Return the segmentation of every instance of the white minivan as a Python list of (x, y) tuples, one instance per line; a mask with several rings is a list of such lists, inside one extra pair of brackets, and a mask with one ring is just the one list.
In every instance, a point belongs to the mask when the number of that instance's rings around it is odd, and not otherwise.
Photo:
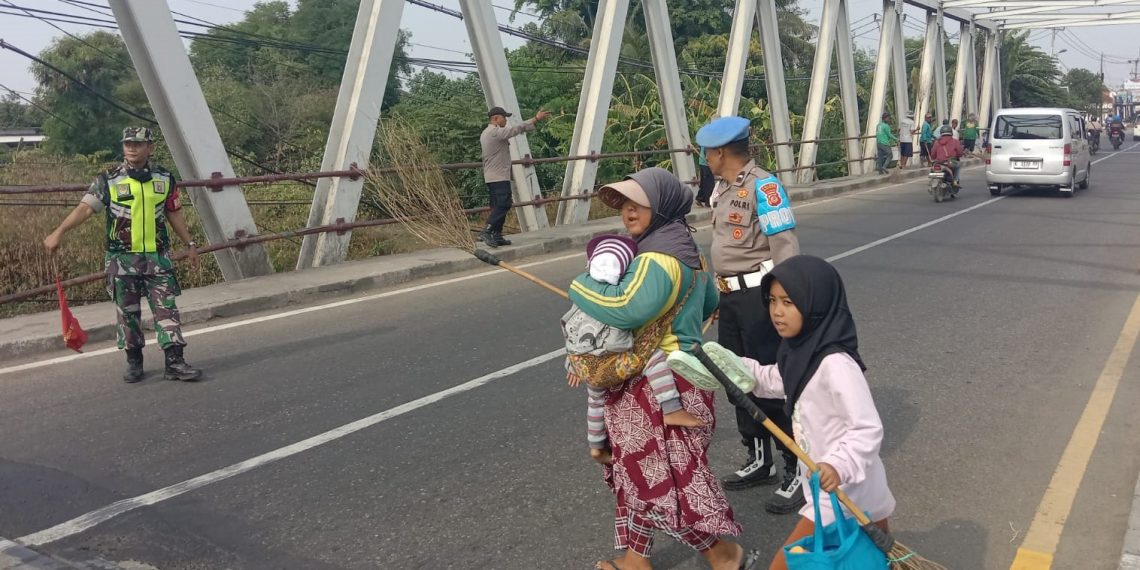
[(1091, 161), (1088, 142), (1084, 135), (1085, 123), (1080, 113), (1072, 109), (1054, 108), (1003, 108), (994, 116), (989, 139), (989, 157), (986, 161), (986, 179), (991, 195), (999, 196), (1004, 188), (1014, 185), (1056, 187), (1067, 197), (1071, 197), (1077, 187), (1087, 189), (1091, 176)]

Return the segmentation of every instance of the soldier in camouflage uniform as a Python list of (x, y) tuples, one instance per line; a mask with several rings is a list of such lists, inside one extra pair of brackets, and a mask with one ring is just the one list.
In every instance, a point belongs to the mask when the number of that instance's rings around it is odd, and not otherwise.
[(165, 379), (191, 381), (201, 377), (201, 371), (188, 365), (183, 356), (185, 342), (180, 327), (180, 317), (175, 298), (180, 292), (170, 257), (170, 242), (167, 223), (189, 247), (189, 258), (193, 268), (198, 269), (199, 259), (182, 213), (179, 193), (174, 176), (168, 171), (148, 161), (155, 148), (152, 130), (142, 127), (129, 127), (124, 130), (122, 139), (124, 162), (99, 176), (73, 211), (43, 242), (50, 254), (57, 249), (64, 234), (98, 212), (105, 212), (106, 228), (106, 268), (107, 290), (117, 307), (117, 326), (118, 347), (127, 351), (128, 368), (122, 379), (131, 384), (144, 378), (142, 349), (145, 343), (141, 322), (141, 300), (146, 297), (153, 315), (158, 343), (165, 352)]

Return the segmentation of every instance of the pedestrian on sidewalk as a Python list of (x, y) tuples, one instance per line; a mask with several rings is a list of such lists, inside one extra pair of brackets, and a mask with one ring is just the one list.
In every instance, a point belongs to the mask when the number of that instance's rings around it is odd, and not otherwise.
[(481, 134), (480, 139), (484, 178), (489, 194), (491, 210), (486, 221), (486, 225), (478, 237), (491, 248), (512, 244), (502, 236), (503, 225), (513, 205), (511, 178), (512, 164), (509, 147), (510, 139), (523, 133), (533, 131), (539, 122), (550, 116), (549, 112), (539, 110), (533, 118), (508, 128), (506, 119), (514, 115), (498, 106), (493, 106), (488, 113), (489, 123)]
[[(767, 364), (774, 364), (780, 340), (768, 317), (767, 302), (759, 287), (762, 277), (776, 265), (800, 252), (790, 200), (778, 178), (758, 167), (750, 155), (750, 121), (744, 118), (733, 116), (715, 119), (697, 131), (696, 141), (702, 148), (710, 167), (720, 180), (712, 195), (713, 229), (711, 251), (720, 297), (718, 339), (729, 349)], [(798, 480), (795, 476), (796, 458), (744, 410), (736, 409), (737, 427), (748, 456), (739, 470), (723, 479), (726, 490), (740, 490), (759, 485), (780, 483), (764, 506), (772, 513), (792, 513), (802, 504)], [(791, 433), (791, 419), (784, 413), (782, 400), (757, 398), (755, 402), (783, 429)], [(784, 457), (783, 476), (778, 475), (774, 448), (780, 448)]]
[(900, 156), (898, 166), (900, 170), (905, 169), (913, 155), (913, 136), (915, 132), (914, 114), (913, 111), (907, 111), (904, 116), (899, 122), (899, 144)]
[(141, 300), (146, 297), (153, 317), (158, 342), (165, 354), (165, 379), (191, 381), (201, 377), (201, 371), (188, 365), (184, 358), (185, 341), (182, 334), (176, 298), (180, 293), (171, 258), (168, 224), (187, 246), (191, 267), (198, 269), (199, 259), (182, 211), (180, 193), (173, 175), (165, 169), (150, 162), (155, 146), (152, 130), (144, 127), (127, 127), (122, 134), (123, 162), (97, 177), (77, 206), (43, 242), (50, 255), (58, 249), (64, 235), (97, 213), (104, 213), (106, 228), (106, 282), (108, 291), (117, 308), (117, 346), (126, 351), (128, 367), (122, 379), (130, 384), (143, 380), (143, 349), (145, 342), (141, 326)]
[(877, 148), (876, 169), (879, 174), (889, 174), (887, 167), (891, 160), (893, 147), (900, 141), (894, 134), (891, 125), (891, 115), (888, 111), (882, 114), (882, 119), (878, 126), (876, 137)]
[[(882, 529), (888, 532), (888, 519), (897, 504), (890, 490), (880, 452), (884, 429), (864, 373), (866, 368), (859, 353), (856, 326), (848, 305), (843, 282), (835, 268), (824, 260), (813, 256), (797, 256), (776, 267), (763, 281), (761, 292), (772, 299), (768, 311), (783, 340), (776, 365), (764, 365), (752, 358), (740, 358), (714, 343), (706, 343), (705, 351), (744, 390), (763, 398), (785, 398), (784, 410), (796, 420), (795, 442), (818, 464), (820, 489), (829, 493), (841, 488)], [(805, 489), (805, 503), (798, 523), (785, 542), (787, 546), (814, 533), (814, 513), (812, 494)], [(784, 552), (780, 548), (772, 562), (769, 570), (787, 570)], [(821, 523), (831, 525), (836, 518), (831, 508), (822, 508)], [(808, 479), (806, 468), (801, 468), (801, 477)]]
[(933, 144), (936, 138), (934, 132), (934, 119), (932, 114), (927, 113), (919, 131), (920, 137), (920, 156), (923, 166), (928, 167), (930, 166), (929, 154), (930, 148)]
[(979, 134), (979, 129), (976, 115), (971, 113), (968, 117), (961, 132), (963, 147), (969, 153), (973, 154)]
[[(712, 439), (714, 424), (714, 393), (695, 388), (680, 376), (673, 377), (684, 408), (701, 422), (696, 426), (684, 428), (668, 427), (650, 381), (644, 374), (609, 390), (602, 409), (610, 449), (591, 449), (591, 457), (604, 466), (604, 477), (616, 497), (614, 536), (616, 549), (624, 552), (615, 561), (599, 561), (594, 568), (605, 570), (643, 570), (649, 568), (654, 535), (658, 530), (701, 553), (713, 570), (736, 570), (750, 567), (741, 546), (723, 538), (742, 532), (722, 489), (708, 464), (707, 451)], [(625, 329), (639, 329), (681, 304), (659, 346), (662, 351), (675, 351), (702, 341), (701, 323), (711, 317), (716, 308), (717, 296), (711, 275), (702, 268), (701, 254), (684, 218), (693, 205), (693, 194), (671, 172), (651, 167), (599, 190), (599, 199), (622, 212), (622, 222), (637, 242), (638, 253), (626, 271), (639, 276), (620, 280), (617, 286), (598, 282), (587, 274), (578, 275), (568, 291), (573, 304), (606, 324)]]

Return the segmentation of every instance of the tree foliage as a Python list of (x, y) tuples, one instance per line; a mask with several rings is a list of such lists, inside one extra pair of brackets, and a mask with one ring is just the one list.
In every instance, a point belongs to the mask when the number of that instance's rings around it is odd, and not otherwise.
[(1099, 114), (1099, 109), (1107, 90), (1100, 76), (1088, 70), (1080, 68), (1073, 68), (1066, 73), (1061, 82), (1067, 88), (1071, 107), (1092, 114)]
[(1064, 106), (1069, 102), (1066, 94), (1060, 87), (1060, 71), (1056, 60), (1040, 49), (1028, 43), (1029, 30), (1019, 32), (1013, 30), (1004, 35), (1001, 51), (1001, 68), (1002, 92), (1008, 94), (1010, 106), (1016, 107), (1051, 106)]
[(141, 82), (131, 68), (122, 62), (130, 60), (125, 45), (117, 35), (101, 31), (77, 38), (65, 37), (57, 39), (39, 55), (41, 59), (71, 76), (73, 80), (42, 64), (34, 63), (31, 68), (37, 82), (36, 101), (53, 113), (44, 120), (44, 128), (48, 138), (45, 147), (48, 151), (66, 154), (91, 154), (112, 149), (125, 125), (145, 122), (107, 103), (97, 93), (112, 98), (124, 107), (146, 117), (152, 116)]

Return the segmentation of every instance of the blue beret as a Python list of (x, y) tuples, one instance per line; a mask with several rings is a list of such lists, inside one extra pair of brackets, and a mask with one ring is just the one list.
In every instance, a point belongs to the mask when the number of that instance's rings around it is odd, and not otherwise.
[(696, 133), (696, 141), (699, 146), (709, 148), (717, 148), (722, 147), (732, 142), (749, 137), (750, 120), (737, 116), (717, 118), (704, 126)]

